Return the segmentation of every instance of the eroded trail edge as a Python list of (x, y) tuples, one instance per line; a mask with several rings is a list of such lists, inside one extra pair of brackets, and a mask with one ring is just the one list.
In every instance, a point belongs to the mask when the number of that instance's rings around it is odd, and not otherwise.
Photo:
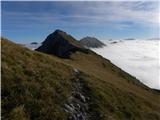
[(95, 117), (97, 116), (92, 112), (90, 111), (92, 111), (90, 105), (90, 99), (89, 94), (88, 94), (84, 84), (82, 80), (81, 80), (79, 76), (80, 76), (80, 72), (76, 69), (74, 69), (75, 79), (73, 81), (72, 94), (68, 99), (65, 105), (64, 104), (64, 108), (65, 112), (69, 113), (70, 115), (68, 119), (71, 120), (91, 120)]

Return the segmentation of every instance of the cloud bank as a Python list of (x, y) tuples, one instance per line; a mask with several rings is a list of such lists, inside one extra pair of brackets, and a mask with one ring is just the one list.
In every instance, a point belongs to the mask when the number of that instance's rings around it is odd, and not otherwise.
[(93, 49), (93, 51), (94, 51), (106, 58), (112, 61), (113, 63), (121, 68), (125, 71), (129, 73), (137, 78), (143, 83), (152, 88), (159, 89), (160, 89), (160, 70), (159, 49), (160, 41), (152, 40), (136, 40), (128, 41), (130, 40), (127, 41), (119, 42), (115, 44), (111, 44), (105, 43), (109, 45), (108, 46), (103, 48), (97, 49)]

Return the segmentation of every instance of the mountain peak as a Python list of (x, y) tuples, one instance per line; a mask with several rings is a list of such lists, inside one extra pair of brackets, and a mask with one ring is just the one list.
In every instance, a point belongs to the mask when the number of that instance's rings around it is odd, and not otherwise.
[(67, 33), (59, 29), (55, 30), (52, 34), (59, 35), (67, 35)]
[(78, 41), (70, 35), (69, 35), (65, 32), (61, 30), (56, 30), (56, 31), (47, 36), (47, 37), (40, 47), (35, 50), (49, 54), (55, 55), (59, 57), (66, 58), (68, 58), (72, 52), (75, 52), (80, 50), (84, 50), (84, 48), (80, 45)]
[(79, 41), (81, 45), (91, 48), (99, 48), (105, 46), (105, 44), (101, 42), (101, 41), (94, 37), (90, 37), (88, 36), (83, 38)]

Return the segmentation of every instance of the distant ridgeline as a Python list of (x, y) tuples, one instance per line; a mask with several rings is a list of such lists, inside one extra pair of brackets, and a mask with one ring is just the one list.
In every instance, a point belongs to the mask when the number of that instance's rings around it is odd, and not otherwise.
[(88, 48), (100, 48), (104, 46), (106, 46), (106, 45), (96, 38), (92, 37), (85, 37), (83, 38), (79, 41), (81, 45), (82, 45)]

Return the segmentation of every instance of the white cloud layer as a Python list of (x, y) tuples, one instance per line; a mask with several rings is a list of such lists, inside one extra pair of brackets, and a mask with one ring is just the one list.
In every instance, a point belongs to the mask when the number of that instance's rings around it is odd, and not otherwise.
[(133, 40), (131, 41), (125, 41), (114, 44), (108, 44), (108, 46), (103, 48), (97, 49), (93, 49), (93, 51), (94, 51), (106, 58), (110, 60), (116, 65), (123, 69), (125, 71), (129, 73), (137, 78), (143, 83), (152, 88), (159, 89), (160, 89), (160, 66), (159, 53), (160, 53), (159, 49), (160, 41), (152, 40)]

